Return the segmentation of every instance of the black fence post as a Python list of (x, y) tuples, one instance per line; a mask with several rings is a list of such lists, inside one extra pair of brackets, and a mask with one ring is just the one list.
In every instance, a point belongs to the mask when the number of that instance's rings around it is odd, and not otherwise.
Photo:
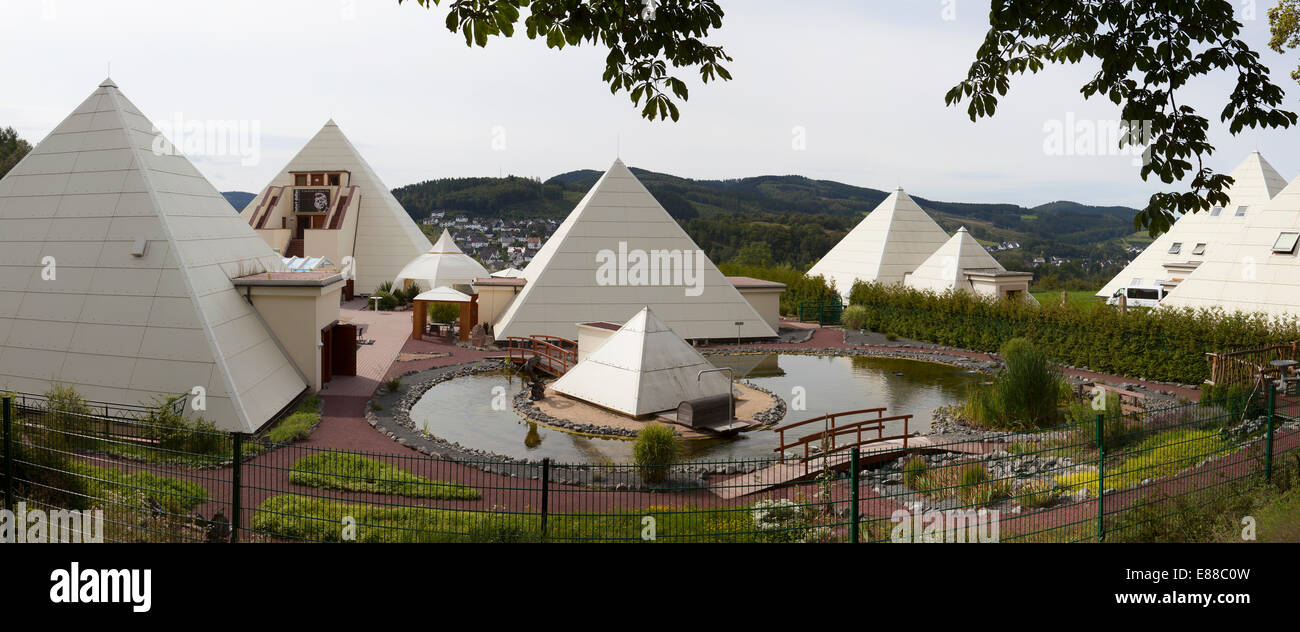
[(1096, 439), (1098, 451), (1097, 512), (1097, 527), (1098, 541), (1104, 541), (1105, 534), (1104, 523), (1104, 480), (1105, 466), (1104, 461), (1105, 457), (1104, 430), (1105, 414), (1098, 414), (1096, 418)]
[(1271, 481), (1271, 476), (1273, 460), (1274, 442), (1274, 420), (1276, 412), (1276, 399), (1277, 389), (1271, 384), (1267, 390), (1267, 410), (1265, 456), (1265, 477), (1266, 481)]
[(13, 401), (11, 397), (5, 396), (0, 403), (3, 408), (3, 430), (5, 469), (5, 508), (11, 512), (14, 510), (14, 474), (11, 408)]
[(243, 435), (239, 433), (232, 433), (232, 450), (233, 456), (231, 482), (232, 493), (231, 500), (231, 529), (230, 542), (235, 543), (239, 542), (239, 531), (241, 523), (242, 487), (242, 451)]
[(859, 463), (860, 447), (854, 447), (850, 452), (850, 505), (849, 509), (850, 517), (849, 532), (850, 536), (849, 543), (855, 543), (859, 542)]
[(551, 458), (544, 458), (542, 462), (541, 489), (541, 534), (544, 539), (547, 535), (548, 531), (549, 495), (550, 471)]

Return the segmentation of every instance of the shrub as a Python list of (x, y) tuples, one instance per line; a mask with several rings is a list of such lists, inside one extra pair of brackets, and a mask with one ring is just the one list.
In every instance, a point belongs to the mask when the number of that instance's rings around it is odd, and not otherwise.
[(885, 334), (885, 336), (886, 340), (891, 341), (895, 341), (898, 339), (898, 335), (892, 332), (889, 332)]
[(378, 306), (381, 311), (392, 311), (398, 308), (401, 304), (400, 300), (393, 295), (392, 293), (384, 291), (378, 291), (373, 296), (379, 297)]
[(175, 411), (174, 406), (179, 397), (169, 398), (155, 398), (154, 403), (142, 421), (146, 426), (146, 436), (154, 441), (157, 447), (169, 451), (209, 456), (226, 456), (229, 452), (229, 435), (218, 430), (214, 423), (198, 416), (193, 420), (188, 420), (180, 413)]
[(1264, 347), (1300, 339), (1300, 319), (1229, 313), (1223, 311), (1183, 309), (1130, 310), (1126, 315), (1109, 308), (1073, 305), (1045, 308), (1021, 301), (1008, 301), (961, 292), (938, 295), (906, 287), (857, 283), (850, 293), (851, 304), (866, 308), (869, 330), (885, 327), (907, 338), (980, 351), (994, 351), (1011, 339), (1022, 336), (1042, 347), (1054, 362), (1113, 374), (1192, 384), (1203, 383), (1210, 375), (1205, 353)]
[(454, 323), (459, 319), (461, 311), (459, 305), (452, 303), (434, 303), (429, 306), (429, 317), (431, 322), (438, 323)]
[(1090, 449), (1094, 449), (1098, 442), (1096, 417), (1100, 414), (1104, 416), (1102, 426), (1104, 448), (1109, 451), (1133, 442), (1141, 437), (1144, 429), (1137, 418), (1123, 414), (1118, 397), (1107, 397), (1105, 411), (1095, 409), (1089, 402), (1081, 402), (1070, 405), (1066, 414), (1067, 422), (1072, 426), (1071, 439), (1073, 443), (1086, 445)]
[(802, 270), (783, 265), (779, 266), (746, 265), (727, 261), (718, 266), (722, 273), (729, 276), (743, 276), (783, 283), (788, 287), (780, 296), (780, 311), (784, 314), (797, 314), (800, 302), (812, 301), (834, 300), (838, 293), (830, 282), (820, 276), (809, 276)]
[(73, 450), (88, 449), (94, 446), (95, 441), (88, 436), (94, 431), (94, 422), (90, 408), (83, 397), (72, 386), (57, 384), (44, 394), (45, 398), (46, 423), (50, 424), (51, 431), (47, 445), (57, 449), (69, 449)]
[(789, 499), (782, 498), (760, 500), (751, 507), (751, 519), (760, 539), (767, 542), (805, 542), (821, 536), (820, 529), (813, 526), (809, 509)]
[(395, 393), (399, 389), (401, 385), (401, 381), (400, 377), (395, 377), (385, 381), (385, 386), (387, 390), (391, 393)]
[(410, 283), (403, 288), (397, 289), (390, 292), (402, 305), (410, 304), (418, 295), (422, 293), (420, 286), (414, 283)]
[(928, 466), (924, 458), (918, 456), (914, 456), (907, 460), (904, 465), (903, 478), (904, 483), (909, 489), (917, 490), (920, 479), (927, 474)]
[(844, 327), (848, 329), (858, 330), (865, 329), (868, 321), (868, 314), (866, 308), (856, 305), (851, 305), (843, 310), (841, 317), (841, 322)]
[(672, 463), (676, 461), (680, 452), (678, 442), (674, 432), (669, 426), (651, 422), (641, 429), (636, 438), (633, 451), (634, 461), (639, 468), (642, 479), (648, 483), (655, 484), (666, 480)]
[(1027, 339), (1015, 338), (1006, 343), (1000, 351), (1008, 366), (996, 376), (992, 386), (972, 385), (968, 393), (967, 417), (977, 425), (992, 428), (1018, 430), (1047, 427), (1058, 424), (1060, 417), (1059, 410), (1062, 394), (1070, 392), (1061, 374), (1052, 364), (1045, 353)]

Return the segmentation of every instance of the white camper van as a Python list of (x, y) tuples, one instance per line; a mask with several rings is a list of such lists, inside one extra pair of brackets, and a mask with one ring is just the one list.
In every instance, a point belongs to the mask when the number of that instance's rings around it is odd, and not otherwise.
[(1107, 301), (1107, 305), (1118, 305), (1121, 296), (1127, 297), (1127, 307), (1155, 308), (1166, 295), (1164, 288), (1160, 286), (1130, 286), (1118, 289)]

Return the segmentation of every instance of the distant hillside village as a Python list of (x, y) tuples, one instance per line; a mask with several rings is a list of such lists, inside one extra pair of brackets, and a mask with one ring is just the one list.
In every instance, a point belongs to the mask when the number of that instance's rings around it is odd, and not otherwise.
[(455, 236), (457, 244), (468, 254), (478, 260), (491, 270), (509, 267), (522, 268), (530, 262), (537, 251), (556, 229), (560, 222), (560, 218), (493, 219), (487, 218), (471, 218), (464, 215), (449, 216), (446, 211), (437, 211), (420, 221), (421, 229), (433, 240), (444, 230), (450, 229)]

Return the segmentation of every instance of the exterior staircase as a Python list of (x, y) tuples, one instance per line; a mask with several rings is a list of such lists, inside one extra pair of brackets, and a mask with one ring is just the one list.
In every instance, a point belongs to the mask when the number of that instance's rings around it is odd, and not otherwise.
[(291, 239), (287, 245), (282, 256), (287, 258), (292, 257), (304, 257), (304, 239)]

